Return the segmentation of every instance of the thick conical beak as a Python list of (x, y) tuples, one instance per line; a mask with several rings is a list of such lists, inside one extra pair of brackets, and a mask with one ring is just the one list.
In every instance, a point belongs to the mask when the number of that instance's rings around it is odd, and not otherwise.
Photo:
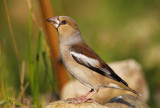
[(53, 18), (49, 18), (45, 20), (49, 22), (52, 24), (57, 28), (58, 28), (59, 24), (60, 20), (59, 22), (59, 17), (51, 17)]

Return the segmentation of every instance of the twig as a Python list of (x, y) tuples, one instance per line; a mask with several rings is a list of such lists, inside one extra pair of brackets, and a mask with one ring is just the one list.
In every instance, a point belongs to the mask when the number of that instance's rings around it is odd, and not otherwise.
[(52, 9), (51, 3), (50, 0), (39, 0), (39, 1), (41, 8), (43, 19), (44, 25), (46, 30), (47, 36), (46, 34), (47, 39), (50, 49), (51, 55), (51, 59), (53, 67), (53, 70), (56, 70), (54, 71), (57, 79), (59, 91), (60, 91), (65, 84), (68, 80), (68, 77), (65, 69), (63, 64), (59, 62), (60, 57), (59, 54), (58, 41), (59, 43), (57, 33), (49, 23), (47, 23), (45, 19), (50, 18), (48, 17), (53, 17), (54, 15)]

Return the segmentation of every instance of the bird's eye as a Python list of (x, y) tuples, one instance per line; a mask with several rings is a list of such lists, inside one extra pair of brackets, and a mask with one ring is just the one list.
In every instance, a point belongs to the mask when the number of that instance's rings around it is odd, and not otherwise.
[(64, 25), (65, 24), (67, 24), (67, 22), (68, 21), (64, 20), (60, 23)]

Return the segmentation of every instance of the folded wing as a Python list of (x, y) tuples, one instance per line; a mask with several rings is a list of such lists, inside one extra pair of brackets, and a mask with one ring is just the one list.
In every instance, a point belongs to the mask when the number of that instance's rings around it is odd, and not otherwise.
[(96, 72), (102, 75), (117, 81), (120, 82), (121, 82), (125, 85), (128, 86), (128, 84), (117, 75), (106, 63), (102, 60), (101, 59), (93, 50), (89, 48), (86, 44), (83, 43), (81, 44), (74, 45), (69, 49), (70, 53), (76, 62)]

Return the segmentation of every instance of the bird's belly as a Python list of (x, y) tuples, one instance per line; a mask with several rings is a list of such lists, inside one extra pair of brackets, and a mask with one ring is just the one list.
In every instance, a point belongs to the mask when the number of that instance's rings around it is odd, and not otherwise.
[(65, 59), (63, 59), (65, 67), (66, 67), (69, 73), (73, 76), (79, 81), (87, 86), (92, 88), (92, 84), (89, 82), (92, 82), (87, 80), (91, 77), (87, 74), (87, 73), (85, 69), (83, 68), (85, 67), (80, 65), (77, 63), (70, 62), (73, 60), (68, 61), (68, 59), (65, 63)]

